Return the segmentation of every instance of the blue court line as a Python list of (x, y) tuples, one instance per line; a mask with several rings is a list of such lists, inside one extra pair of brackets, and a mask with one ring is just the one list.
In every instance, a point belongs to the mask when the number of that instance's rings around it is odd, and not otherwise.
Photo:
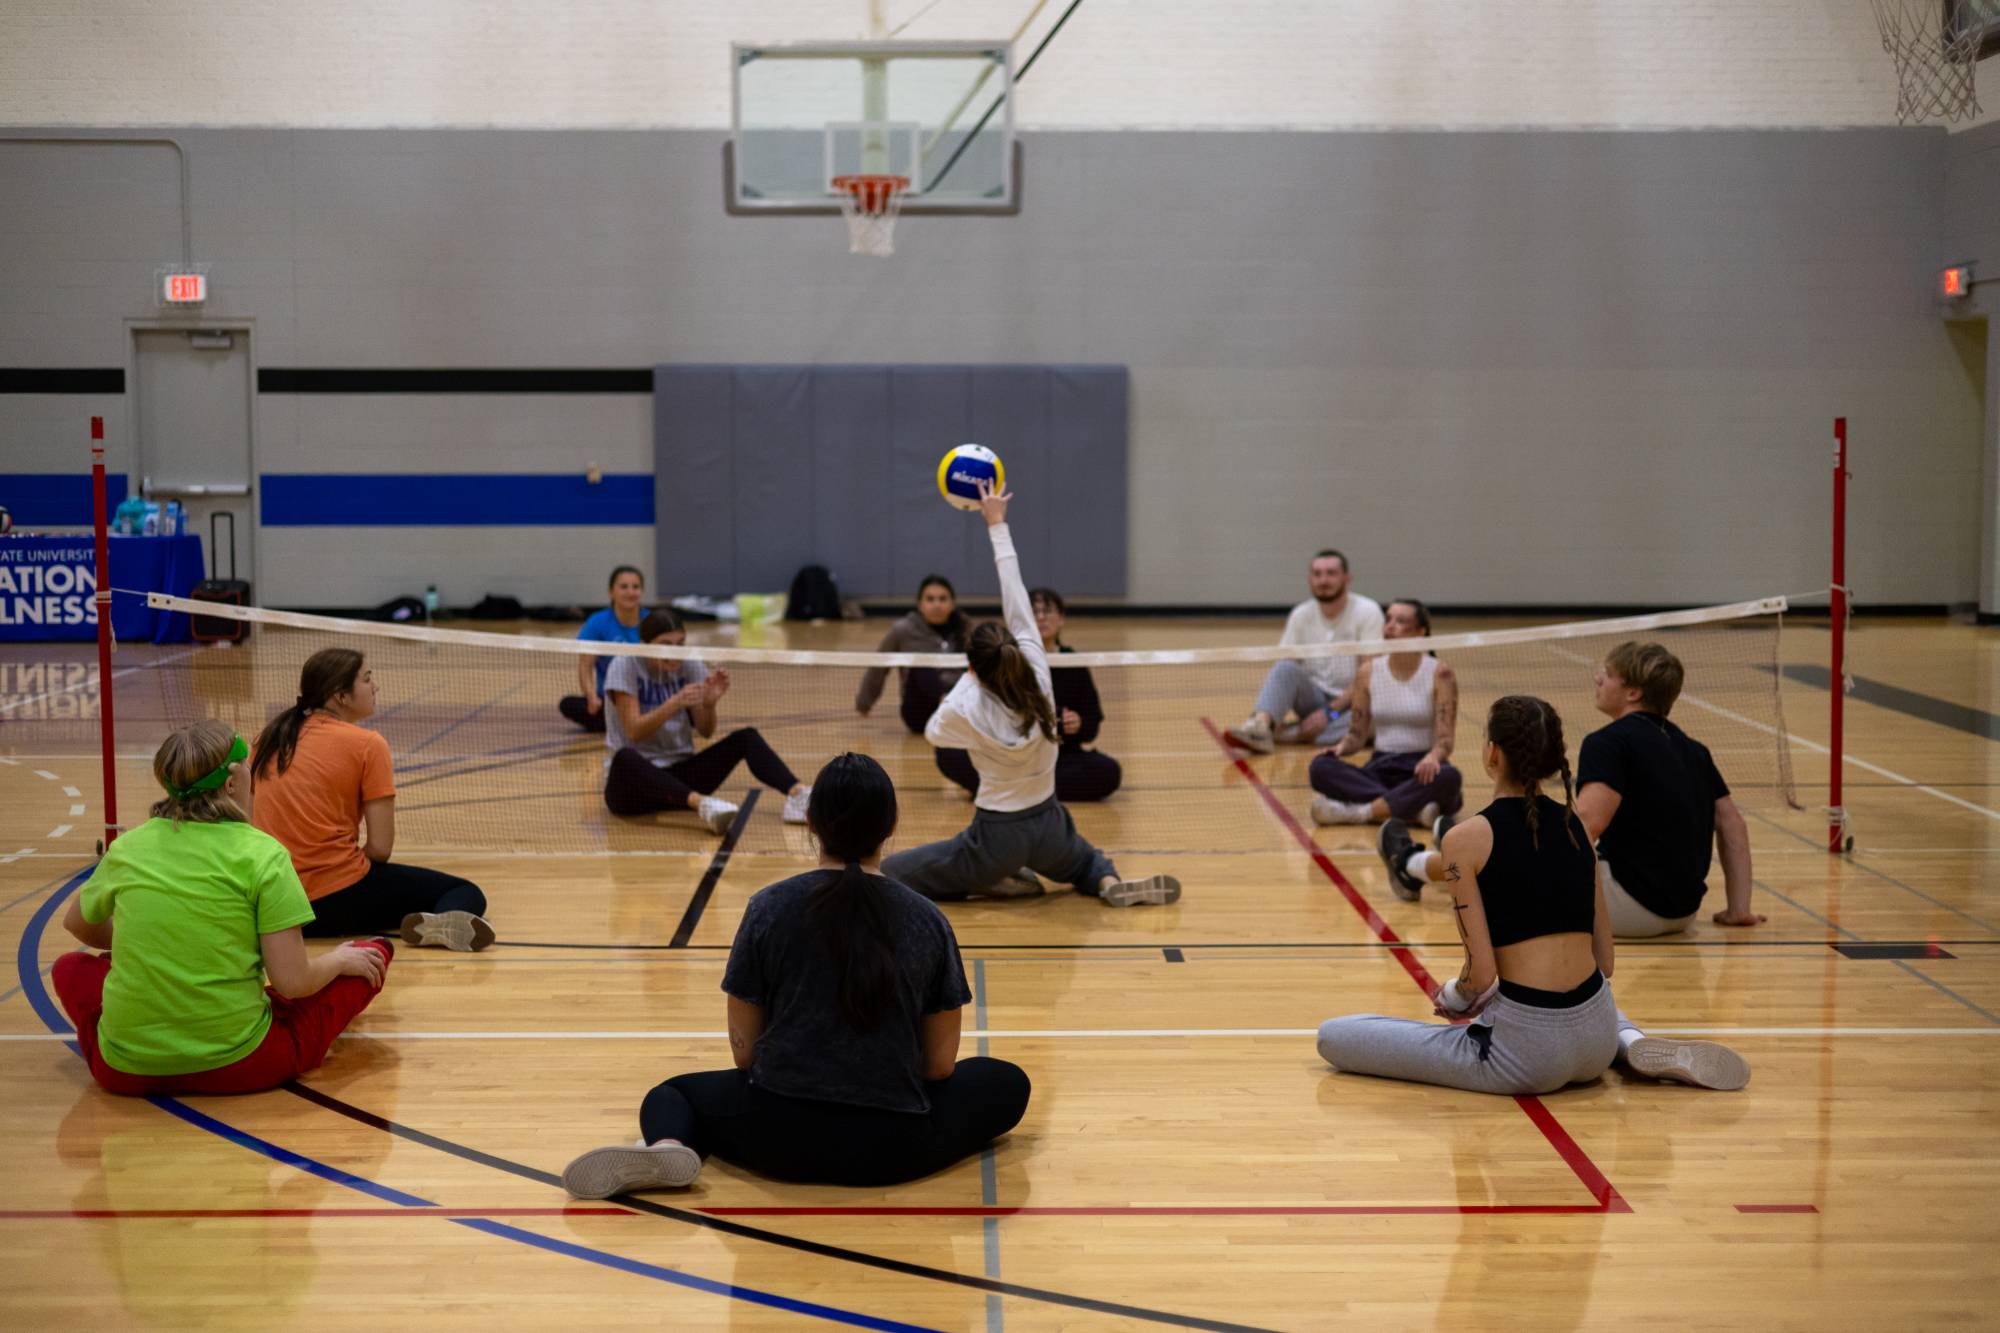
[[(1955, 915), (1990, 933), (2000, 933), (2000, 928), (1930, 895), (1848, 855), (1844, 858), (1846, 862), (1866, 873), (1939, 908)], [(1755, 811), (1749, 811), (1752, 816), (1768, 826), (1808, 846), (1824, 851), (1824, 844), (1800, 834)]]
[[(922, 1326), (895, 1321), (717, 1281), (543, 1236), (489, 1220), (456, 1218), (448, 1221), (520, 1243), (693, 1290), (851, 1326), (902, 1333), (935, 1333)], [(376, 1199), (405, 1207), (437, 1207), (430, 1201), (357, 1176), (282, 1147), (212, 1117), (174, 1098), (154, 1095), (145, 1100), (186, 1123), (267, 1158)], [(53, 914), (90, 874), (88, 869), (75, 875), (40, 907), (23, 931), (16, 951), (20, 985), (34, 1011), (51, 1032), (70, 1035), (74, 1030), (41, 983), (39, 960), (40, 941)]]
[[(984, 1275), (997, 1280), (1002, 1275), (998, 1216), (987, 1216), (983, 1219)], [(980, 1165), (982, 1204), (989, 1207), (997, 1205), (997, 1167), (994, 1148), (990, 1144), (981, 1150)], [(973, 972), (976, 1028), (983, 1034), (988, 1030), (984, 960), (975, 960)], [(988, 1333), (1001, 1333), (1004, 1328), (1004, 1314), (1001, 1297), (996, 1293), (987, 1293), (985, 1310)], [(976, 1054), (984, 1058), (989, 1052), (989, 1038), (982, 1034), (976, 1041)]]

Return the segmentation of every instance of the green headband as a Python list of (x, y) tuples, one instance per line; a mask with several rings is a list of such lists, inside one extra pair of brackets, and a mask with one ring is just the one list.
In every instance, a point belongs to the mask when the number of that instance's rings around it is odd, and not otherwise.
[(227, 781), (232, 767), (248, 758), (249, 748), (240, 735), (235, 735), (227, 758), (212, 771), (184, 787), (175, 787), (171, 784), (166, 784), (168, 793), (177, 800), (183, 800), (197, 791), (220, 789)]

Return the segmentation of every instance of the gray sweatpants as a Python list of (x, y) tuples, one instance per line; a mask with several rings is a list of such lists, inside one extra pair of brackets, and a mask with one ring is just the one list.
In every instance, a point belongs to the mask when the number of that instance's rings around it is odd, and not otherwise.
[[(1315, 710), (1326, 707), (1331, 698), (1296, 660), (1281, 660), (1273, 664), (1257, 697), (1253, 710), (1267, 714), (1281, 726), (1289, 716), (1303, 718)], [(1336, 745), (1348, 732), (1350, 719), (1346, 712), (1331, 717), (1326, 727), (1315, 737), (1307, 739), (1318, 745)]]
[(1336, 1070), (1442, 1085), (1466, 1090), (1512, 1095), (1541, 1094), (1600, 1077), (1619, 1054), (1619, 1028), (1631, 1025), (1617, 1009), (1608, 981), (1588, 1001), (1567, 1009), (1539, 1008), (1497, 996), (1481, 1016), (1468, 1026), (1430, 1023), (1366, 1014), (1330, 1018), (1318, 1029), (1318, 1052)]
[(975, 807), (972, 825), (953, 838), (894, 853), (883, 860), (883, 874), (932, 899), (952, 900), (978, 894), (1025, 867), (1045, 878), (1070, 884), (1080, 893), (1096, 896), (1102, 879), (1117, 874), (1114, 864), (1079, 834), (1068, 811), (1054, 797), (1023, 811), (997, 812)]

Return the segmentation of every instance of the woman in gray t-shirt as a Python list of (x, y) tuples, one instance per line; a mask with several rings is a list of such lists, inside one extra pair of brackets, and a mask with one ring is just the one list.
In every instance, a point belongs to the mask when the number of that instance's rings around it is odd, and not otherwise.
[(986, 1057), (957, 1060), (963, 1006), (972, 999), (951, 925), (933, 902), (881, 875), (880, 855), (898, 817), (893, 784), (873, 758), (849, 753), (831, 760), (813, 783), (808, 820), (821, 849), (819, 868), (765, 888), (747, 906), (723, 976), (734, 1069), (678, 1075), (652, 1089), (641, 1105), (642, 1144), (594, 1149), (571, 1162), (562, 1179), (572, 1195), (589, 1198), (689, 1184), (711, 1152), (766, 1176), (858, 1186), (881, 1186), (929, 1175), (973, 1153), (1020, 1122), (1029, 1099), (1030, 1082), (1019, 1066)]
[[(737, 728), (697, 753), (694, 737), (708, 738), (717, 731), (717, 704), (731, 685), (726, 669), (710, 670), (701, 662), (615, 655), (605, 677), (604, 692), (607, 754), (604, 799), (612, 813), (623, 816), (690, 809), (715, 832), (723, 835), (734, 823), (739, 806), (712, 795), (739, 765), (747, 763), (754, 778), (786, 794), (783, 821), (803, 824), (809, 791), (754, 728)], [(677, 613), (665, 608), (650, 612), (639, 625), (640, 642), (679, 645), (685, 641), (685, 629)]]

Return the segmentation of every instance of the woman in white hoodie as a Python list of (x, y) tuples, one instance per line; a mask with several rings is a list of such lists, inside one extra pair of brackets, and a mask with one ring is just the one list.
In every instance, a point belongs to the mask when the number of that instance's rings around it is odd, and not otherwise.
[(957, 837), (900, 852), (883, 860), (883, 874), (937, 901), (980, 896), (1020, 896), (1018, 873), (1024, 870), (1070, 885), (1110, 906), (1174, 903), (1181, 895), (1178, 879), (1162, 874), (1135, 880), (1121, 879), (1112, 861), (1077, 833), (1073, 820), (1056, 798), (1054, 773), (1059, 751), (1050, 671), (1005, 518), (1011, 495), (981, 483), (981, 502), (998, 574), (1006, 623), (984, 622), (974, 628), (966, 644), (970, 671), (959, 678), (931, 716), (924, 733), (933, 746), (966, 750), (979, 776), (973, 823)]

